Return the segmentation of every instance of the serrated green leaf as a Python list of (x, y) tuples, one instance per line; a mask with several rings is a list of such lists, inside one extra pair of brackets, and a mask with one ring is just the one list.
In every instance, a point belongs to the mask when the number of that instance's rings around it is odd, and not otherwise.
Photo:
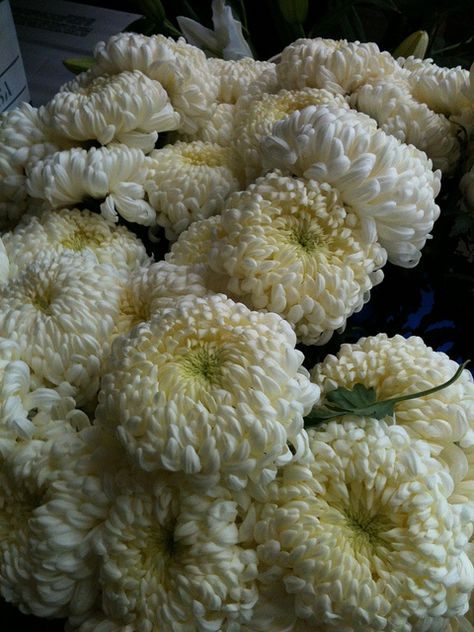
[(322, 422), (348, 415), (381, 419), (387, 416), (393, 416), (396, 405), (400, 402), (425, 396), (444, 389), (456, 381), (470, 360), (462, 364), (451, 378), (444, 383), (426, 390), (384, 400), (376, 401), (375, 389), (357, 382), (351, 389), (339, 387), (330, 391), (325, 395), (327, 404), (313, 409), (305, 418), (305, 427), (310, 427)]
[(368, 387), (357, 382), (351, 390), (343, 387), (339, 387), (326, 393), (326, 400), (330, 403), (332, 407), (337, 407), (344, 410), (350, 410), (358, 408), (363, 408), (371, 405), (376, 402), (376, 395), (374, 387)]

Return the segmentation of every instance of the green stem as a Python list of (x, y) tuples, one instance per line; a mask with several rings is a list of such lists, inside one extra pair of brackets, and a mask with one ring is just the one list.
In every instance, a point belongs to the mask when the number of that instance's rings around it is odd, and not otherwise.
[(466, 366), (470, 361), (469, 359), (460, 365), (455, 373), (449, 380), (442, 384), (423, 391), (420, 391), (415, 393), (388, 399), (380, 401), (382, 403), (389, 403), (393, 402), (395, 404), (399, 402), (418, 398), (426, 396), (448, 387), (457, 380)]

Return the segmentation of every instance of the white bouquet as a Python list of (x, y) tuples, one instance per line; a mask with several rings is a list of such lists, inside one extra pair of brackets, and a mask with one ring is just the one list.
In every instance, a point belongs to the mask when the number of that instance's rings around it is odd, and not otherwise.
[[(94, 64), (37, 110), (26, 104), (0, 116), (0, 591), (6, 600), (39, 617), (68, 618), (67, 630), (82, 632), (359, 630), (420, 631), (474, 630), (468, 610), (474, 579), (471, 548), (474, 514), (474, 386), (471, 374), (417, 337), (374, 335), (344, 346), (308, 371), (298, 344), (323, 345), (369, 300), (372, 287), (382, 282), (385, 262), (408, 268), (416, 265), (440, 211), (436, 201), (442, 174), (451, 174), (460, 163), (459, 120), (470, 134), (474, 113), (467, 71), (445, 69), (411, 58), (397, 60), (374, 44), (302, 38), (284, 49), (276, 62), (213, 59), (182, 39), (123, 33), (97, 45)], [(145, 249), (164, 235), (170, 243), (164, 260), (156, 261)], [(463, 178), (467, 206), (471, 203), (472, 174)], [(441, 75), (444, 81), (441, 95), (429, 86)]]

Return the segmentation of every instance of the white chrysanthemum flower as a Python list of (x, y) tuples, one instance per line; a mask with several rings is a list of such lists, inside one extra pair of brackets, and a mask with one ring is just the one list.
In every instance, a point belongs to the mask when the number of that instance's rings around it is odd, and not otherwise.
[(0, 114), (0, 229), (8, 229), (15, 224), (27, 210), (28, 205), (25, 174), (25, 167), (63, 148), (70, 146), (70, 142), (66, 140), (62, 141), (40, 121), (39, 110), (24, 102), (14, 109)]
[(26, 102), (22, 102), (17, 108), (0, 114), (0, 146), (7, 147), (14, 150), (11, 160), (14, 165), (23, 167), (27, 163), (41, 159), (63, 148), (70, 147), (71, 143), (58, 135), (43, 122), (42, 117), (43, 108), (38, 109), (34, 108)]
[(343, 421), (328, 422), (320, 431), (309, 430), (310, 447), (314, 456), (308, 466), (313, 478), (313, 490), (308, 475), (298, 484), (299, 472), (293, 473), (290, 463), (282, 481), (275, 481), (268, 492), (270, 499), (260, 510), (254, 533), (258, 543), (259, 579), (265, 584), (284, 583), (287, 593), (294, 596), (294, 616), (310, 625), (340, 632), (361, 632), (366, 629), (411, 632), (413, 620), (443, 615), (448, 618), (465, 612), (474, 581), (474, 569), (466, 553), (472, 530), (472, 509), (467, 505), (450, 503), (449, 498), (455, 484), (445, 467), (431, 456), (428, 444), (422, 440), (415, 440), (401, 427), (376, 420), (349, 418)]
[[(95, 528), (107, 515), (108, 499), (101, 487), (101, 478), (97, 476), (95, 463), (90, 459), (91, 449), (82, 438), (82, 434), (67, 433), (47, 443), (32, 441), (3, 461), (0, 470), (0, 590), (7, 600), (17, 604), (21, 610), (43, 617), (83, 616), (95, 605), (98, 594), (97, 558), (92, 549)], [(95, 431), (87, 428), (86, 433)]]
[(367, 125), (365, 115), (339, 108), (310, 106), (275, 124), (271, 135), (261, 141), (264, 164), (270, 168), (279, 168), (306, 178), (329, 183), (339, 191), (343, 203), (359, 216), (367, 241), (378, 240), (388, 253), (389, 262), (405, 267), (413, 267), (418, 263), (423, 246), (428, 238), (440, 211), (434, 200), (440, 189), (440, 171), (433, 172), (431, 162), (424, 153), (409, 145), (404, 145), (397, 139)]
[(290, 442), (299, 450), (304, 416), (318, 399), (319, 389), (308, 381), (306, 372), (301, 366), (303, 355), (294, 348), (296, 340), (291, 327), (277, 315), (254, 312), (222, 295), (214, 295), (203, 298), (189, 297), (178, 300), (175, 308), (165, 309), (151, 321), (135, 328), (127, 338), (119, 338), (113, 347), (108, 372), (103, 378), (97, 411), (97, 421), (116, 429), (126, 449), (144, 470), (164, 469), (189, 473), (222, 474), (227, 484), (234, 488), (244, 487), (248, 479), (261, 483), (274, 478), (277, 467), (294, 458), (286, 442)]
[(181, 38), (177, 41), (162, 35), (147, 36), (134, 33), (121, 33), (112, 37), (106, 42), (100, 42), (93, 51), (97, 63), (91, 68), (92, 75), (116, 74), (126, 70), (132, 71), (139, 70), (149, 77), (160, 82), (166, 91), (174, 108), (181, 116), (180, 132), (194, 134), (208, 119), (210, 106), (217, 101), (218, 79), (213, 75), (203, 52), (197, 48), (188, 44)]
[(181, 134), (177, 136), (178, 140), (189, 142), (197, 140), (207, 143), (216, 143), (225, 147), (232, 144), (234, 140), (235, 106), (231, 104), (223, 103), (219, 103), (212, 106), (210, 110), (210, 117), (204, 126), (199, 129), (196, 133), (191, 135)]
[(425, 152), (433, 162), (433, 167), (447, 174), (452, 172), (456, 167), (460, 159), (461, 151), (458, 137), (459, 127), (450, 121), (443, 115), (432, 112), (426, 104), (417, 102), (412, 96), (408, 82), (382, 81), (370, 84), (365, 84), (352, 94), (351, 103), (356, 109), (369, 115), (376, 120), (383, 131), (394, 136), (404, 143), (411, 144)]
[(258, 80), (262, 74), (274, 68), (274, 63), (266, 61), (259, 61), (248, 57), (237, 60), (226, 60), (218, 58), (209, 58), (207, 62), (212, 74), (219, 79), (219, 89), (217, 98), (220, 103), (235, 104), (240, 97), (245, 93), (250, 83)]
[(75, 80), (64, 85), (58, 93), (41, 110), (42, 119), (55, 132), (68, 138), (81, 141), (96, 140), (102, 145), (119, 142), (131, 147), (140, 148), (146, 153), (153, 149), (158, 138), (158, 133), (178, 129), (180, 118), (171, 105), (166, 92), (159, 82), (153, 80), (137, 70), (132, 72), (126, 71), (110, 76), (104, 75), (94, 79), (87, 73)]
[(350, 108), (342, 96), (332, 94), (326, 90), (306, 88), (302, 90), (295, 91), (281, 90), (276, 94), (270, 94), (264, 93), (241, 98), (235, 107), (235, 122), (234, 127), (235, 147), (244, 166), (248, 184), (264, 173), (260, 148), (262, 138), (271, 133), (274, 123), (283, 119), (292, 113), (311, 105), (318, 106), (332, 104), (336, 106)]
[(209, 267), (209, 254), (215, 241), (222, 239), (225, 234), (222, 227), (222, 215), (218, 215), (192, 223), (187, 230), (181, 233), (177, 241), (173, 243), (169, 253), (164, 256), (167, 262), (180, 266), (187, 266), (200, 275), (206, 288), (211, 292), (226, 293), (230, 298), (235, 299), (227, 289), (229, 278), (222, 270), (215, 272)]
[(380, 77), (402, 73), (395, 59), (387, 52), (381, 52), (375, 43), (348, 42), (344, 40), (335, 40), (319, 38), (313, 39), (299, 39), (288, 46), (282, 51), (280, 62), (275, 66), (281, 87), (291, 90), (300, 89), (307, 87), (328, 89), (332, 93), (349, 94), (362, 85)]
[(150, 202), (157, 214), (156, 220), (158, 224), (164, 227), (167, 239), (173, 240), (193, 222), (219, 213), (230, 193), (240, 188), (236, 162), (232, 149), (215, 144), (198, 141), (188, 143), (178, 142), (150, 153), (150, 166), (145, 187)]
[(10, 277), (16, 276), (31, 263), (35, 261), (38, 254), (44, 251), (57, 254), (68, 252), (83, 256), (99, 263), (109, 264), (113, 267), (125, 271), (145, 265), (150, 261), (143, 244), (137, 237), (123, 226), (112, 225), (99, 215), (86, 210), (70, 209), (49, 210), (35, 216), (25, 216), (18, 226), (10, 232), (3, 235), (3, 240), (10, 263)]
[(46, 200), (54, 208), (73, 205), (91, 198), (101, 200), (100, 209), (103, 216), (110, 222), (118, 221), (118, 213), (128, 221), (146, 225), (154, 224), (155, 211), (145, 199), (144, 183), (147, 177), (149, 165), (147, 157), (140, 149), (128, 147), (124, 145), (114, 145), (109, 147), (93, 148), (88, 150), (77, 148), (56, 153), (42, 161), (38, 161), (27, 173), (27, 189), (30, 196)]
[(174, 307), (177, 298), (184, 296), (203, 296), (212, 293), (204, 284), (204, 279), (198, 270), (186, 265), (175, 265), (164, 261), (160, 261), (139, 269), (133, 272), (123, 290), (120, 305), (120, 312), (116, 325), (116, 333), (126, 334), (137, 324), (151, 320), (157, 314), (160, 309), (167, 307)]
[[(45, 441), (57, 436), (89, 425), (88, 417), (75, 407), (74, 391), (73, 387), (66, 383), (60, 384), (57, 389), (45, 388), (31, 372), (27, 364), (20, 360), (12, 360), (0, 372), (0, 454), (4, 456), (13, 451), (24, 442), (31, 440), (40, 440)], [(17, 344), (17, 350), (15, 355), (20, 358), (21, 352)]]
[(123, 478), (106, 520), (97, 535), (94, 546), (101, 558), (100, 577), (103, 611), (114, 621), (130, 625), (132, 630), (204, 630), (239, 629), (240, 624), (251, 620), (252, 608), (257, 600), (255, 551), (239, 546), (237, 522), (240, 518), (238, 506), (226, 489), (214, 485), (208, 492), (190, 488), (181, 477), (171, 479), (149, 474), (140, 477), (137, 472), (127, 479)]
[(378, 243), (368, 244), (364, 243), (357, 217), (343, 206), (337, 191), (330, 185), (283, 176), (278, 172), (272, 172), (259, 179), (245, 191), (232, 195), (222, 215), (223, 236), (210, 247), (209, 264), (216, 273), (222, 270), (229, 276), (228, 290), (253, 309), (275, 312), (287, 320), (295, 330), (298, 340), (306, 344), (324, 344), (336, 329), (343, 327), (351, 314), (360, 310), (369, 297), (370, 289), (384, 278), (381, 268), (386, 263), (386, 252)]
[(432, 59), (421, 59), (413, 57), (397, 59), (401, 67), (405, 70), (407, 78), (412, 90), (412, 94), (419, 102), (426, 103), (432, 111), (448, 116), (459, 113), (462, 109), (470, 106), (469, 98), (466, 94), (469, 83), (469, 71), (460, 67), (450, 68), (441, 67), (435, 64)]
[(21, 359), (27, 363), (39, 378), (58, 385), (65, 381), (76, 387), (78, 404), (93, 398), (98, 389), (103, 356), (107, 353), (115, 321), (118, 315), (122, 280), (117, 271), (109, 266), (97, 264), (87, 259), (66, 255), (51, 255), (43, 253), (17, 277), (4, 286), (0, 298), (0, 335), (18, 342), (21, 350)]
[[(357, 382), (375, 389), (378, 401), (429, 389), (448, 381), (460, 366), (444, 353), (435, 351), (420, 338), (415, 336), (408, 338), (398, 335), (390, 338), (385, 334), (378, 335), (360, 339), (357, 344), (344, 344), (337, 355), (328, 355), (324, 361), (314, 367), (311, 373), (313, 379), (321, 388), (323, 394), (340, 386), (351, 389)], [(454, 384), (430, 395), (400, 402), (395, 407), (395, 423), (404, 426), (409, 433), (441, 448), (457, 443), (466, 448), (474, 446), (474, 385), (472, 375), (466, 369)]]

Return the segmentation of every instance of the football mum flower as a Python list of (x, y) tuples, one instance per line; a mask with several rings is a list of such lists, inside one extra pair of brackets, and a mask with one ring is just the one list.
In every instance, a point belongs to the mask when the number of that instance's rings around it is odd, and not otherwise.
[(264, 163), (268, 168), (278, 168), (306, 178), (329, 183), (339, 191), (343, 203), (359, 216), (365, 238), (369, 241), (378, 241), (387, 250), (389, 262), (405, 267), (415, 267), (421, 256), (421, 251), (441, 211), (434, 200), (440, 189), (440, 171), (433, 172), (431, 162), (424, 153), (412, 146), (404, 144), (394, 137), (367, 124), (365, 115), (330, 106), (310, 106), (274, 124), (271, 135), (263, 139), (261, 144)]
[(99, 589), (96, 557), (91, 547), (93, 530), (106, 516), (107, 498), (100, 486), (100, 478), (94, 473), (94, 464), (89, 457), (90, 448), (85, 446), (80, 434), (68, 432), (48, 442), (32, 441), (3, 460), (0, 467), (0, 590), (5, 599), (19, 605), (23, 611), (42, 617), (64, 617), (70, 615), (83, 615), (93, 607)]
[(149, 473), (141, 475), (133, 470), (128, 478), (122, 477), (121, 486), (95, 539), (95, 548), (100, 558), (100, 582), (102, 590), (102, 608), (111, 620), (132, 626), (132, 630), (185, 630), (189, 629), (214, 630), (226, 629), (251, 620), (252, 610), (258, 596), (255, 585), (256, 553), (239, 545), (237, 521), (240, 517), (237, 504), (227, 489), (215, 485), (209, 490), (194, 489), (179, 476), (173, 478)]
[(115, 321), (118, 315), (121, 286), (120, 276), (113, 268), (80, 257), (43, 253), (18, 276), (2, 287), (0, 302), (0, 335), (18, 342), (21, 352), (21, 360), (25, 361), (40, 379), (46, 380), (55, 385), (67, 381), (78, 389), (77, 400), (81, 404), (95, 396), (98, 388), (102, 359), (108, 350)]
[(210, 247), (209, 264), (215, 272), (224, 271), (229, 277), (228, 290), (250, 307), (278, 313), (292, 325), (299, 341), (305, 344), (324, 344), (336, 329), (344, 327), (347, 318), (353, 313), (360, 310), (369, 297), (370, 288), (384, 278), (381, 268), (386, 263), (386, 251), (377, 243), (365, 244), (358, 218), (343, 206), (337, 190), (327, 184), (284, 176), (279, 172), (272, 172), (259, 179), (245, 191), (236, 193), (230, 198), (222, 215), (223, 236)]
[(107, 370), (103, 378), (97, 411), (97, 422), (116, 430), (125, 448), (141, 468), (150, 471), (161, 469), (197, 474), (221, 474), (228, 485), (234, 488), (244, 487), (249, 478), (259, 483), (273, 479), (279, 466), (293, 458), (288, 441), (299, 451), (302, 441), (303, 417), (318, 399), (319, 388), (309, 382), (306, 371), (301, 366), (303, 354), (294, 348), (296, 340), (290, 325), (277, 315), (254, 312), (222, 295), (204, 297), (186, 297), (177, 301), (175, 308), (164, 309), (149, 322), (136, 327), (127, 338), (121, 337), (114, 343)]
[(313, 627), (323, 625), (325, 630), (360, 632), (365, 629), (410, 632), (414, 623), (428, 617), (443, 616), (447, 619), (465, 612), (474, 582), (474, 569), (467, 555), (468, 544), (472, 531), (472, 507), (468, 504), (451, 504), (449, 499), (455, 485), (447, 469), (431, 456), (428, 444), (422, 440), (414, 440), (402, 427), (371, 419), (347, 418), (327, 423), (319, 430), (309, 429), (309, 443), (313, 458), (307, 463), (315, 484), (312, 491), (308, 475), (300, 482), (298, 470), (292, 476), (292, 464), (284, 468), (288, 482), (274, 481), (269, 492), (270, 499), (261, 512), (254, 531), (258, 543), (259, 579), (264, 583), (283, 582), (287, 592), (294, 597), (295, 617)]
[(110, 222), (118, 222), (118, 213), (128, 221), (144, 225), (152, 225), (155, 220), (155, 211), (145, 199), (144, 183), (148, 172), (148, 162), (146, 156), (140, 149), (128, 147), (124, 145), (113, 145), (108, 147), (94, 148), (87, 150), (79, 148), (58, 152), (34, 164), (27, 174), (27, 190), (30, 196), (46, 200), (54, 208), (71, 206), (84, 201), (90, 202), (90, 198), (100, 201), (100, 212)]
[(336, 40), (320, 38), (308, 39), (301, 38), (297, 40), (288, 46), (282, 51), (280, 60), (276, 67), (277, 74), (281, 87), (292, 90), (308, 87), (326, 89), (333, 93), (350, 94), (362, 85), (376, 78), (396, 73), (401, 74), (401, 70), (395, 59), (387, 52), (381, 52), (375, 43), (348, 42), (344, 40)]
[(150, 36), (133, 33), (121, 33), (111, 37), (105, 42), (99, 42), (93, 51), (97, 63), (91, 67), (91, 74), (98, 76), (104, 74), (116, 74), (126, 70), (133, 71), (138, 70), (154, 80), (159, 81), (166, 91), (173, 107), (181, 115), (180, 132), (194, 134), (208, 119), (210, 106), (217, 102), (218, 80), (211, 71), (204, 52), (188, 44), (181, 37), (176, 41), (161, 34)]
[(374, 118), (382, 130), (393, 135), (404, 143), (413, 145), (426, 153), (433, 162), (434, 169), (439, 169), (445, 174), (449, 174), (456, 168), (461, 156), (460, 142), (458, 138), (459, 126), (451, 122), (442, 114), (434, 113), (425, 103), (420, 103), (413, 98), (408, 82), (381, 81), (370, 84), (365, 84), (352, 94), (351, 102), (352, 106)]
[(156, 222), (164, 227), (166, 236), (169, 240), (173, 240), (193, 222), (220, 213), (229, 194), (241, 188), (237, 170), (237, 163), (231, 149), (214, 143), (206, 143), (199, 141), (188, 143), (179, 141), (174, 144), (154, 151), (150, 155), (150, 165), (145, 187), (150, 203), (157, 212)]
[(331, 104), (349, 109), (348, 105), (342, 96), (333, 94), (325, 90), (307, 88), (300, 90), (281, 90), (274, 94), (262, 93), (250, 94), (241, 98), (235, 106), (234, 121), (234, 137), (235, 149), (240, 156), (244, 166), (248, 184), (264, 173), (260, 145), (262, 138), (271, 133), (275, 122), (283, 119), (291, 113), (311, 105), (316, 106)]
[(75, 80), (64, 85), (61, 89), (41, 110), (41, 117), (46, 125), (59, 135), (79, 141), (96, 140), (102, 145), (119, 142), (131, 147), (138, 147), (146, 153), (153, 149), (158, 138), (158, 133), (178, 129), (180, 118), (171, 105), (166, 92), (159, 82), (152, 80), (138, 70), (132, 72), (125, 71), (116, 75), (92, 77), (86, 72)]
[(86, 210), (70, 209), (59, 209), (57, 210), (46, 210), (41, 214), (23, 217), (21, 222), (11, 231), (3, 235), (3, 241), (10, 265), (10, 277), (14, 277), (35, 260), (38, 254), (44, 251), (59, 254), (65, 252), (90, 258), (99, 263), (109, 264), (117, 269), (130, 270), (149, 262), (144, 245), (135, 235), (122, 226), (111, 224), (99, 215)]

